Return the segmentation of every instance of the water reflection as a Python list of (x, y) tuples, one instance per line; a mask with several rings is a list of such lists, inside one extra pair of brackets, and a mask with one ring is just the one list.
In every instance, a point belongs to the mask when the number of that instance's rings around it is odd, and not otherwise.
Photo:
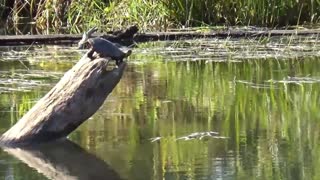
[[(84, 149), (110, 165), (123, 178), (136, 180), (153, 179), (313, 179), (320, 176), (318, 169), (320, 167), (319, 154), (320, 116), (318, 112), (320, 99), (319, 92), (320, 66), (318, 54), (319, 47), (316, 40), (308, 37), (305, 44), (296, 37), (297, 42), (291, 40), (292, 46), (285, 45), (284, 39), (274, 40), (267, 43), (268, 50), (263, 48), (263, 43), (257, 44), (257, 40), (248, 42), (245, 46), (237, 44), (246, 43), (242, 40), (227, 41), (223, 46), (222, 40), (188, 41), (180, 45), (179, 42), (162, 42), (142, 44), (128, 60), (128, 66), (122, 79), (102, 107), (91, 119), (70, 135), (69, 139), (78, 144)], [(50, 55), (47, 51), (45, 54), (50, 60), (41, 59), (41, 49), (37, 51), (39, 56), (34, 60), (30, 59), (28, 67), (34, 72), (41, 70), (49, 74), (45, 78), (36, 80), (49, 86), (33, 86), (31, 92), (10, 91), (0, 94), (1, 132), (10, 127), (35, 101), (43, 96), (57, 80), (49, 75), (54, 72), (62, 73), (74, 64), (78, 55), (70, 53), (71, 62), (54, 57), (63, 57), (62, 47)], [(175, 141), (179, 137), (192, 133), (214, 131), (229, 139), (207, 139), (184, 141)], [(0, 74), (8, 79), (10, 72), (21, 73), (23, 68), (18, 61), (4, 61)], [(0, 171), (18, 170), (17, 166), (2, 165)], [(19, 164), (8, 156), (0, 154), (0, 159)], [(25, 172), (25, 176), (38, 176), (36, 171)], [(162, 137), (160, 141), (150, 142), (151, 137)], [(269, 51), (272, 44), (276, 47)], [(9, 84), (8, 87), (20, 85)], [(293, 79), (294, 83), (287, 82)], [(309, 48), (311, 42), (315, 43)]]
[(66, 179), (70, 180), (75, 179), (84, 180), (99, 179), (103, 179), (118, 180), (122, 179), (110, 166), (100, 159), (93, 155), (87, 152), (83, 149), (74, 143), (68, 140), (63, 140), (52, 143), (44, 144), (32, 147), (20, 148), (6, 148), (5, 151), (11, 155), (12, 155), (30, 167), (36, 170), (40, 173), (44, 175), (49, 179)]

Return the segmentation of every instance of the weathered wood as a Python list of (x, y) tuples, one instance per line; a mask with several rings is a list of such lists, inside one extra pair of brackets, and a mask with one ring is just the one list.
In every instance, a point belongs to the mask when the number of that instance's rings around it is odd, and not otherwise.
[[(214, 31), (205, 33), (201, 32), (161, 32), (143, 33), (139, 33), (134, 36), (133, 40), (136, 42), (141, 42), (163, 40), (175, 40), (182, 39), (205, 38), (221, 38), (230, 37), (234, 38), (245, 37), (275, 36), (281, 36), (302, 35), (300, 36), (309, 35), (316, 35), (320, 33), (320, 30), (314, 29), (309, 30), (271, 30), (257, 31), (249, 30), (250, 31), (241, 30)], [(35, 43), (40, 44), (76, 44), (82, 37), (82, 35), (75, 35), (68, 34), (64, 35), (29, 35), (7, 36), (0, 36), (0, 46), (7, 45), (12, 45), (31, 44)], [(116, 36), (112, 34), (98, 34), (93, 34), (93, 37), (101, 36), (111, 41)]]
[(119, 82), (127, 63), (121, 63), (118, 68), (115, 68), (111, 71), (107, 71), (108, 59), (102, 58), (91, 60), (88, 58), (86, 54), (74, 67), (67, 72), (65, 74), (60, 81), (23, 116), (17, 123), (1, 136), (0, 141), (3, 145), (18, 146), (25, 145), (53, 140), (67, 136), (70, 133), (97, 111), (108, 95)]
[(18, 148), (4, 148), (4, 150), (32, 168), (41, 173), (49, 179), (66, 180), (96, 180), (101, 179), (116, 180), (120, 180), (122, 179), (118, 173), (102, 160), (91, 154), (86, 151), (76, 144), (68, 140), (61, 141), (57, 141), (52, 143), (47, 143), (34, 146), (30, 147)]

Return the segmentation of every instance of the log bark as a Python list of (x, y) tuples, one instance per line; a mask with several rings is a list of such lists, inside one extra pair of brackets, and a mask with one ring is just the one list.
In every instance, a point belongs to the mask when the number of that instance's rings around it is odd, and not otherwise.
[(121, 176), (114, 170), (104, 161), (89, 153), (76, 144), (68, 140), (64, 140), (62, 141), (58, 141), (51, 143), (41, 144), (36, 146), (20, 148), (4, 148), (4, 152), (5, 151), (12, 155), (38, 172), (41, 173), (49, 179), (54, 179), (61, 180), (65, 179), (70, 180), (97, 180), (101, 179), (116, 180), (122, 180)]
[(20, 146), (49, 141), (65, 137), (96, 112), (103, 103), (108, 95), (110, 93), (120, 80), (126, 65), (125, 62), (119, 65), (119, 67), (112, 70), (107, 70), (109, 59), (104, 58), (100, 58), (92, 60), (88, 58), (86, 53), (82, 58), (74, 67), (67, 72), (65, 74), (59, 82), (42, 98), (12, 127), (0, 137), (0, 143), (7, 146)]
[[(308, 30), (258, 30), (256, 31), (252, 30), (248, 31), (242, 30), (228, 30), (224, 31), (200, 32), (162, 32), (140, 33), (136, 34), (132, 39), (127, 39), (132, 41), (132, 40), (138, 43), (141, 42), (151, 41), (166, 40), (192, 39), (197, 38), (224, 38), (229, 37), (233, 38), (248, 37), (279, 36), (284, 36), (299, 35), (303, 36), (310, 35), (316, 35), (320, 34), (320, 30), (312, 29)], [(5, 36), (0, 36), (0, 46), (11, 45), (17, 45), (40, 44), (76, 44), (82, 37), (82, 35), (75, 35), (69, 34), (63, 35), (27, 35)], [(92, 36), (93, 37), (101, 36), (109, 40), (114, 42), (115, 35), (111, 34), (101, 34), (97, 33)]]

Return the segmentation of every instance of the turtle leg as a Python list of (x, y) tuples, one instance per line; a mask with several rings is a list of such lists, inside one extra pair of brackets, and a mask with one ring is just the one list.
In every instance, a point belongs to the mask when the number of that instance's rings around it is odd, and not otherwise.
[(106, 66), (104, 67), (108, 67), (109, 61), (111, 60), (108, 60)]
[(121, 59), (117, 59), (116, 61), (116, 65), (118, 66), (124, 61)]
[(91, 59), (92, 60), (93, 60), (93, 56), (94, 50), (93, 49), (89, 49), (91, 50), (87, 53), (87, 57)]

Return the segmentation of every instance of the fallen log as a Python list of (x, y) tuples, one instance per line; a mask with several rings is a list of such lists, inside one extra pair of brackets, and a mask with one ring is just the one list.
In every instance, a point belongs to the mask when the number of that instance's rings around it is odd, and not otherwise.
[(99, 58), (92, 60), (87, 57), (86, 53), (77, 64), (65, 74), (59, 82), (42, 98), (12, 127), (0, 137), (0, 144), (8, 146), (20, 146), (49, 141), (65, 137), (96, 112), (105, 100), (108, 95), (121, 79), (126, 63), (124, 62), (119, 65), (119, 67), (109, 71), (107, 69), (109, 59), (103, 58)]
[[(55, 34), (57, 35), (16, 35), (4, 36), (0, 36), (0, 46), (15, 45), (39, 44), (73, 44), (80, 40), (81, 39), (83, 39), (83, 35), (76, 35), (68, 34), (64, 35), (60, 34)], [(103, 38), (115, 43), (128, 46), (132, 44), (133, 44), (133, 39), (134, 35), (138, 32), (138, 27), (135, 25), (133, 25), (124, 30), (119, 30), (114, 32), (110, 32), (106, 34), (98, 34), (91, 36), (94, 37), (100, 36)], [(90, 36), (91, 35), (98, 30), (96, 27), (94, 27), (84, 34), (84, 36), (87, 32)]]
[(134, 41), (137, 42), (142, 42), (162, 40), (174, 40), (187, 39), (208, 38), (247, 38), (262, 37), (285, 36), (299, 35), (300, 36), (312, 35), (316, 35), (320, 34), (320, 30), (247, 30), (229, 30), (223, 31), (219, 30), (221, 31), (201, 32), (170, 32), (150, 33), (138, 34), (134, 37)]
[[(222, 31), (200, 32), (160, 32), (142, 33), (138, 33), (133, 37), (133, 41), (138, 42), (136, 43), (149, 41), (168, 40), (191, 39), (198, 38), (224, 38), (228, 37), (233, 38), (249, 37), (280, 36), (285, 36), (298, 35), (302, 36), (311, 35), (316, 35), (320, 34), (320, 30), (312, 29), (308, 30), (251, 30), (247, 31), (243, 30), (230, 30)], [(41, 44), (77, 44), (82, 37), (82, 35), (66, 34), (64, 35), (58, 34), (56, 35), (26, 35), (4, 36), (0, 36), (0, 46), (15, 45)], [(102, 36), (112, 42), (115, 35), (111, 34), (106, 34), (97, 33), (92, 35), (92, 37)]]

